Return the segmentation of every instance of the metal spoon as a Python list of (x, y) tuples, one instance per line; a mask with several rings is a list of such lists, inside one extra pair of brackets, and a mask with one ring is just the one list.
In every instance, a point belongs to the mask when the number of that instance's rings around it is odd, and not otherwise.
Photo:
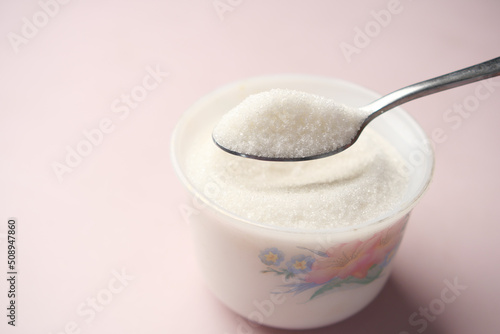
[(374, 119), (387, 111), (412, 100), (439, 92), (471, 83), (500, 75), (500, 57), (488, 61), (440, 76), (417, 83), (400, 89), (386, 95), (359, 109), (368, 115), (361, 125), (358, 131), (350, 141), (344, 145), (332, 151), (320, 154), (303, 157), (282, 157), (278, 158), (274, 157), (258, 156), (237, 152), (225, 147), (220, 144), (213, 138), (216, 145), (226, 152), (243, 157), (248, 158), (271, 161), (303, 161), (327, 157), (341, 152), (353, 145), (359, 137), (364, 128)]

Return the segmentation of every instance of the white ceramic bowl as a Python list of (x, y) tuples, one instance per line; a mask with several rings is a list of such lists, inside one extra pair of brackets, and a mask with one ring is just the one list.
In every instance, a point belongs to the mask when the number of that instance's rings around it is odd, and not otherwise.
[(207, 193), (209, 189), (199, 189), (191, 183), (186, 173), (186, 159), (194, 144), (192, 138), (194, 133), (206, 132), (208, 137), (219, 118), (249, 95), (274, 88), (285, 88), (299, 90), (332, 98), (341, 103), (353, 106), (362, 106), (376, 99), (380, 95), (354, 84), (336, 79), (298, 75), (280, 75), (252, 78), (233, 83), (205, 96), (188, 110), (177, 125), (172, 137), (172, 157), (175, 170), (191, 197), (186, 205), (192, 207), (189, 217), (200, 266), (208, 286), (221, 301), (249, 321), (239, 326), (252, 327), (262, 325), (291, 329), (305, 329), (328, 325), (342, 320), (354, 314), (370, 303), (380, 291), (388, 278), (392, 259), (401, 240), (410, 212), (427, 188), (431, 179), (434, 163), (433, 152), (428, 138), (416, 122), (400, 108), (390, 111), (372, 122), (369, 126), (377, 131), (399, 151), (406, 161), (405, 172), (410, 176), (410, 184), (402, 199), (402, 204), (386, 215), (353, 227), (324, 230), (304, 230), (267, 226), (258, 222), (242, 219), (213, 203)]

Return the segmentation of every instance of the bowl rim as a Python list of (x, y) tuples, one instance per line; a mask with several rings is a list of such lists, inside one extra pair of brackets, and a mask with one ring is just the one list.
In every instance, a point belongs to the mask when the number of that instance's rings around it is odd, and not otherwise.
[(359, 224), (341, 227), (337, 227), (314, 229), (287, 227), (267, 224), (247, 219), (229, 211), (211, 200), (200, 191), (192, 184), (183, 171), (176, 153), (176, 148), (180, 131), (185, 123), (189, 122), (192, 114), (196, 113), (201, 106), (215, 97), (223, 95), (242, 85), (251, 85), (259, 83), (283, 80), (306, 80), (324, 84), (339, 84), (350, 89), (356, 90), (365, 95), (369, 95), (376, 99), (382, 95), (363, 86), (339, 78), (315, 75), (285, 73), (287, 74), (279, 74), (255, 76), (234, 81), (224, 85), (204, 95), (193, 104), (182, 114), (171, 135), (170, 154), (174, 170), (183, 185), (191, 195), (208, 205), (201, 210), (208, 210), (220, 219), (229, 219), (249, 227), (296, 234), (325, 234), (349, 232), (397, 221), (406, 215), (410, 213), (428, 189), (433, 177), (435, 166), (435, 154), (434, 149), (429, 138), (417, 121), (401, 107), (394, 108), (400, 111), (396, 114), (406, 123), (412, 126), (422, 137), (429, 152), (426, 158), (428, 171), (419, 190), (412, 199), (402, 207), (390, 211), (382, 215)]

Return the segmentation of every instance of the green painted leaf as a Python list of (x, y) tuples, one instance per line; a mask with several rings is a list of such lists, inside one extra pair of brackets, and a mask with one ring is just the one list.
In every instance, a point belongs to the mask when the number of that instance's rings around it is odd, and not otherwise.
[(320, 288), (313, 293), (309, 300), (311, 300), (322, 294), (335, 288), (340, 286), (342, 284), (347, 280), (350, 278), (347, 278), (343, 280), (341, 279), (334, 279), (326, 283)]
[(381, 266), (375, 265), (370, 268), (366, 277), (362, 278), (358, 278), (351, 276), (344, 279), (335, 278), (330, 281), (326, 283), (320, 288), (313, 293), (309, 300), (311, 300), (335, 288), (339, 287), (343, 285), (352, 283), (357, 284), (366, 284), (370, 283), (379, 277), (383, 269)]

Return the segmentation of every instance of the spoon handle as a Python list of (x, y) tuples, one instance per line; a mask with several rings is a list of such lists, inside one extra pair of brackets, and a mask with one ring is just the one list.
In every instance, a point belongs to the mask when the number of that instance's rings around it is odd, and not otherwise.
[(408, 86), (395, 91), (384, 96), (365, 106), (360, 109), (370, 113), (367, 120), (365, 121), (365, 125), (373, 119), (386, 111), (417, 98), (425, 96), (481, 80), (500, 75), (500, 56), (491, 60), (469, 67)]

